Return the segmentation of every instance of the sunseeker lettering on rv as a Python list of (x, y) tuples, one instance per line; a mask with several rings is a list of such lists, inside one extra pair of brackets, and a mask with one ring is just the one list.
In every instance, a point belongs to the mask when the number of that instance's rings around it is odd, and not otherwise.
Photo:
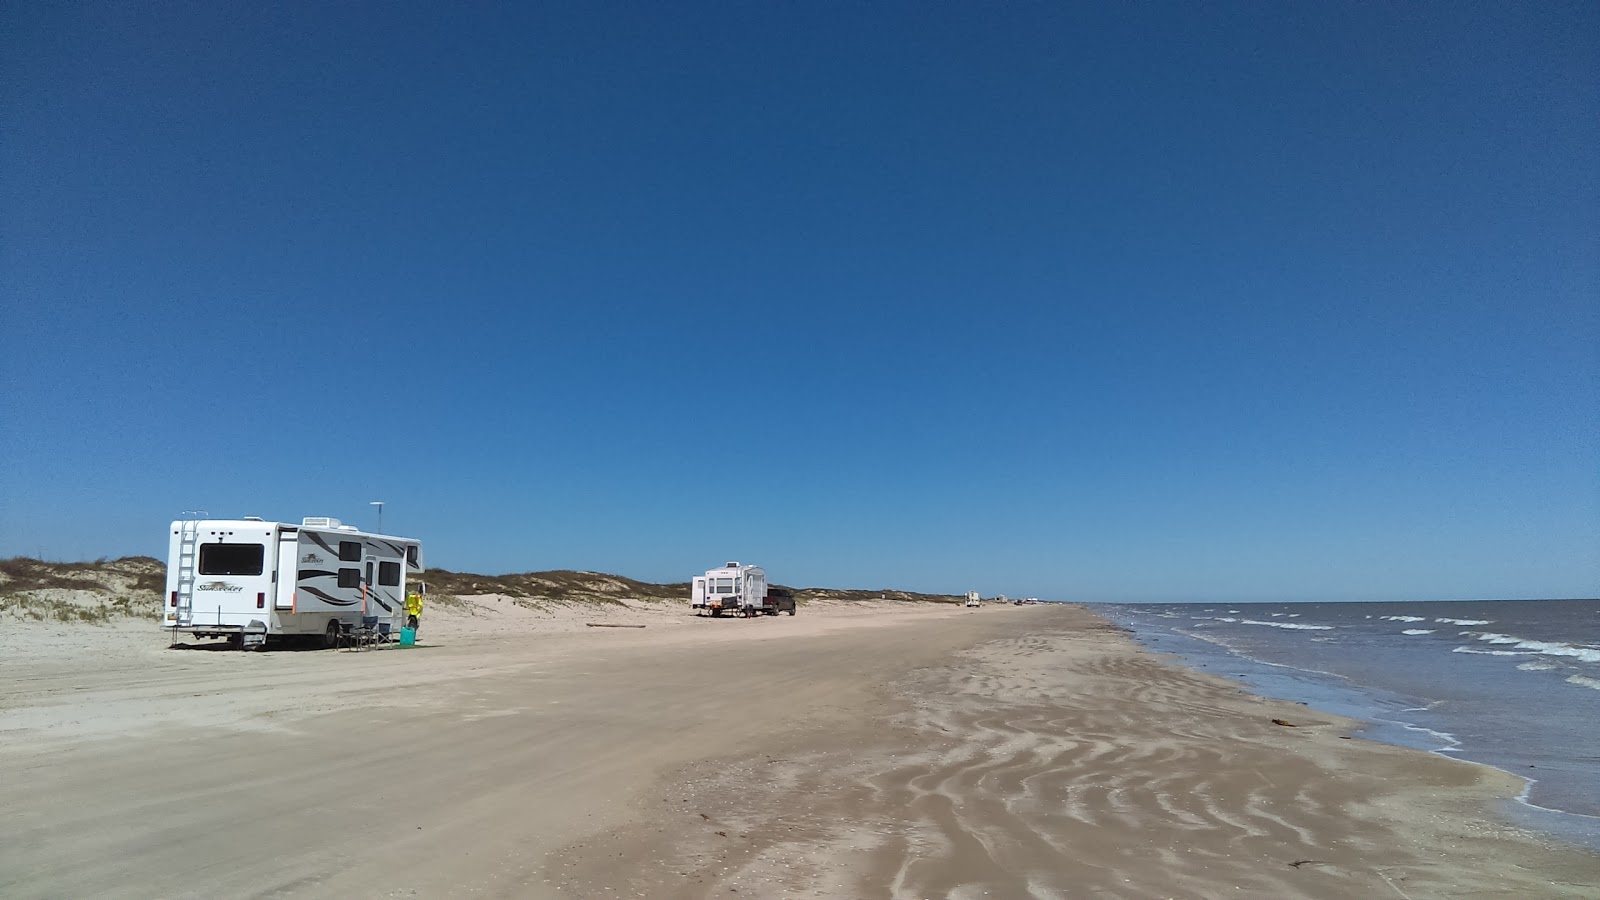
[(320, 564), (326, 561), (322, 557), (313, 552), (302, 555), (300, 563)]
[(244, 587), (221, 581), (214, 581), (197, 585), (196, 590), (203, 591), (242, 592)]

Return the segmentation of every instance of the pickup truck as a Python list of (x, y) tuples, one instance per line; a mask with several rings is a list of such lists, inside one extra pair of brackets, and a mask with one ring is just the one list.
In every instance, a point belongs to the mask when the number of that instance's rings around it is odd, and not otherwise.
[(793, 593), (789, 589), (769, 586), (767, 595), (763, 603), (762, 611), (767, 615), (777, 615), (782, 611), (791, 616), (795, 615), (796, 609), (796, 603)]

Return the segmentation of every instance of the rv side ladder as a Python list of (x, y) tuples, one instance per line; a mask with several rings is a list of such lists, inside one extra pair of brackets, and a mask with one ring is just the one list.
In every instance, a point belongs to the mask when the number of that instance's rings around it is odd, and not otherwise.
[(179, 565), (177, 592), (176, 627), (186, 627), (192, 624), (192, 606), (197, 564), (196, 555), (198, 540), (198, 520), (188, 520), (183, 523), (178, 561)]

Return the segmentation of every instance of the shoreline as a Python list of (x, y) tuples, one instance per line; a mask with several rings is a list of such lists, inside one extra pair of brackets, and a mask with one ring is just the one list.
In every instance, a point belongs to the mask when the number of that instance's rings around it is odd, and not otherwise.
[[(793, 732), (755, 748), (764, 760), (793, 760), (773, 778), (748, 769), (711, 777), (691, 767), (664, 774), (656, 787), (665, 809), (688, 797), (717, 841), (682, 837), (701, 828), (694, 818), (641, 809), (641, 824), (570, 845), (552, 859), (551, 870), (576, 875), (566, 888), (579, 896), (603, 893), (684, 898), (715, 895), (904, 897), (1069, 896), (1098, 891), (1111, 896), (1455, 896), (1484, 893), (1580, 897), (1600, 886), (1600, 857), (1494, 815), (1496, 804), (1513, 799), (1523, 781), (1496, 768), (1415, 749), (1350, 738), (1364, 722), (1249, 692), (1232, 679), (1183, 666), (1169, 654), (1142, 647), (1111, 622), (1080, 606), (1081, 616), (1038, 637), (982, 640), (942, 667), (925, 668), (884, 688), (864, 712), (894, 724), (875, 736), (871, 726), (821, 738)], [(1072, 753), (1085, 724), (1060, 702), (1040, 711), (1037, 693), (1097, 704), (1095, 715), (1123, 725), (1131, 719), (1116, 706), (1138, 705), (1152, 720), (1144, 728), (1090, 728), (1099, 753)], [(1075, 641), (1080, 662), (1102, 655), (1101, 685), (1071, 694), (1072, 674), (1052, 681), (1040, 662), (1017, 658), (1065, 653), (1039, 645)], [(654, 860), (678, 874), (680, 887), (632, 877), (586, 855), (599, 842)], [(1143, 775), (1164, 785), (1156, 790), (1099, 759), (1138, 762), (1153, 756)], [(1173, 737), (1168, 728), (1218, 742), (1237, 741), (1232, 751), (1213, 751)], [(1298, 778), (1317, 801), (1305, 805), (1301, 788), (1256, 786)], [(963, 698), (952, 672), (977, 681), (981, 689)], [(1209, 808), (1186, 807), (1184, 798), (1210, 790)], [(1262, 724), (1291, 716), (1293, 727)], [(1050, 795), (1052, 778), (1070, 788)]]
[[(1427, 713), (1438, 701), (1422, 706), (1400, 706), (1394, 700), (1424, 700), (1395, 693), (1390, 689), (1364, 684), (1356, 676), (1261, 658), (1211, 636), (1179, 629), (1173, 625), (1128, 622), (1106, 616), (1099, 608), (1089, 610), (1104, 617), (1149, 652), (1170, 656), (1176, 663), (1196, 672), (1203, 668), (1262, 696), (1296, 703), (1365, 723), (1358, 736), (1383, 744), (1419, 751), (1456, 762), (1487, 767), (1515, 778), (1522, 788), (1506, 800), (1505, 817), (1519, 826), (1531, 828), (1580, 849), (1600, 853), (1600, 816), (1536, 802), (1531, 798), (1541, 780), (1509, 765), (1471, 756), (1479, 751), (1452, 731), (1444, 731), (1404, 717), (1408, 713)], [(1209, 667), (1227, 663), (1234, 671), (1222, 673)], [(1159, 646), (1162, 638), (1179, 643), (1179, 647)], [(1277, 671), (1288, 671), (1293, 676), (1275, 677)], [(1412, 735), (1424, 735), (1434, 740), (1415, 739)]]
[(890, 604), (803, 607), (796, 618), (702, 620), (668, 607), (613, 608), (607, 614), (647, 629), (586, 629), (592, 608), (565, 613), (538, 626), (495, 613), (426, 619), (419, 651), (234, 653), (183, 651), (71, 628), (29, 654), (18, 630), (0, 635), (0, 805), (23, 824), (0, 848), (0, 894), (102, 896), (136, 892), (181, 897), (284, 893), (315, 898), (413, 891), (426, 896), (816, 897), (1187, 896), (1593, 896), (1600, 859), (1493, 817), (1493, 804), (1514, 794), (1519, 783), (1495, 769), (1348, 737), (1358, 722), (1254, 695), (1222, 676), (1188, 670), (1137, 644), (1104, 618), (1075, 605), (964, 609)]

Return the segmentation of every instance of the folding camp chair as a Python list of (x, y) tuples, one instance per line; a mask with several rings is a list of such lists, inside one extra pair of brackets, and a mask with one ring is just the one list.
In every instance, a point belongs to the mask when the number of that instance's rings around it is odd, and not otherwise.
[(358, 649), (375, 645), (377, 637), (378, 616), (364, 616), (356, 636), (357, 645)]

